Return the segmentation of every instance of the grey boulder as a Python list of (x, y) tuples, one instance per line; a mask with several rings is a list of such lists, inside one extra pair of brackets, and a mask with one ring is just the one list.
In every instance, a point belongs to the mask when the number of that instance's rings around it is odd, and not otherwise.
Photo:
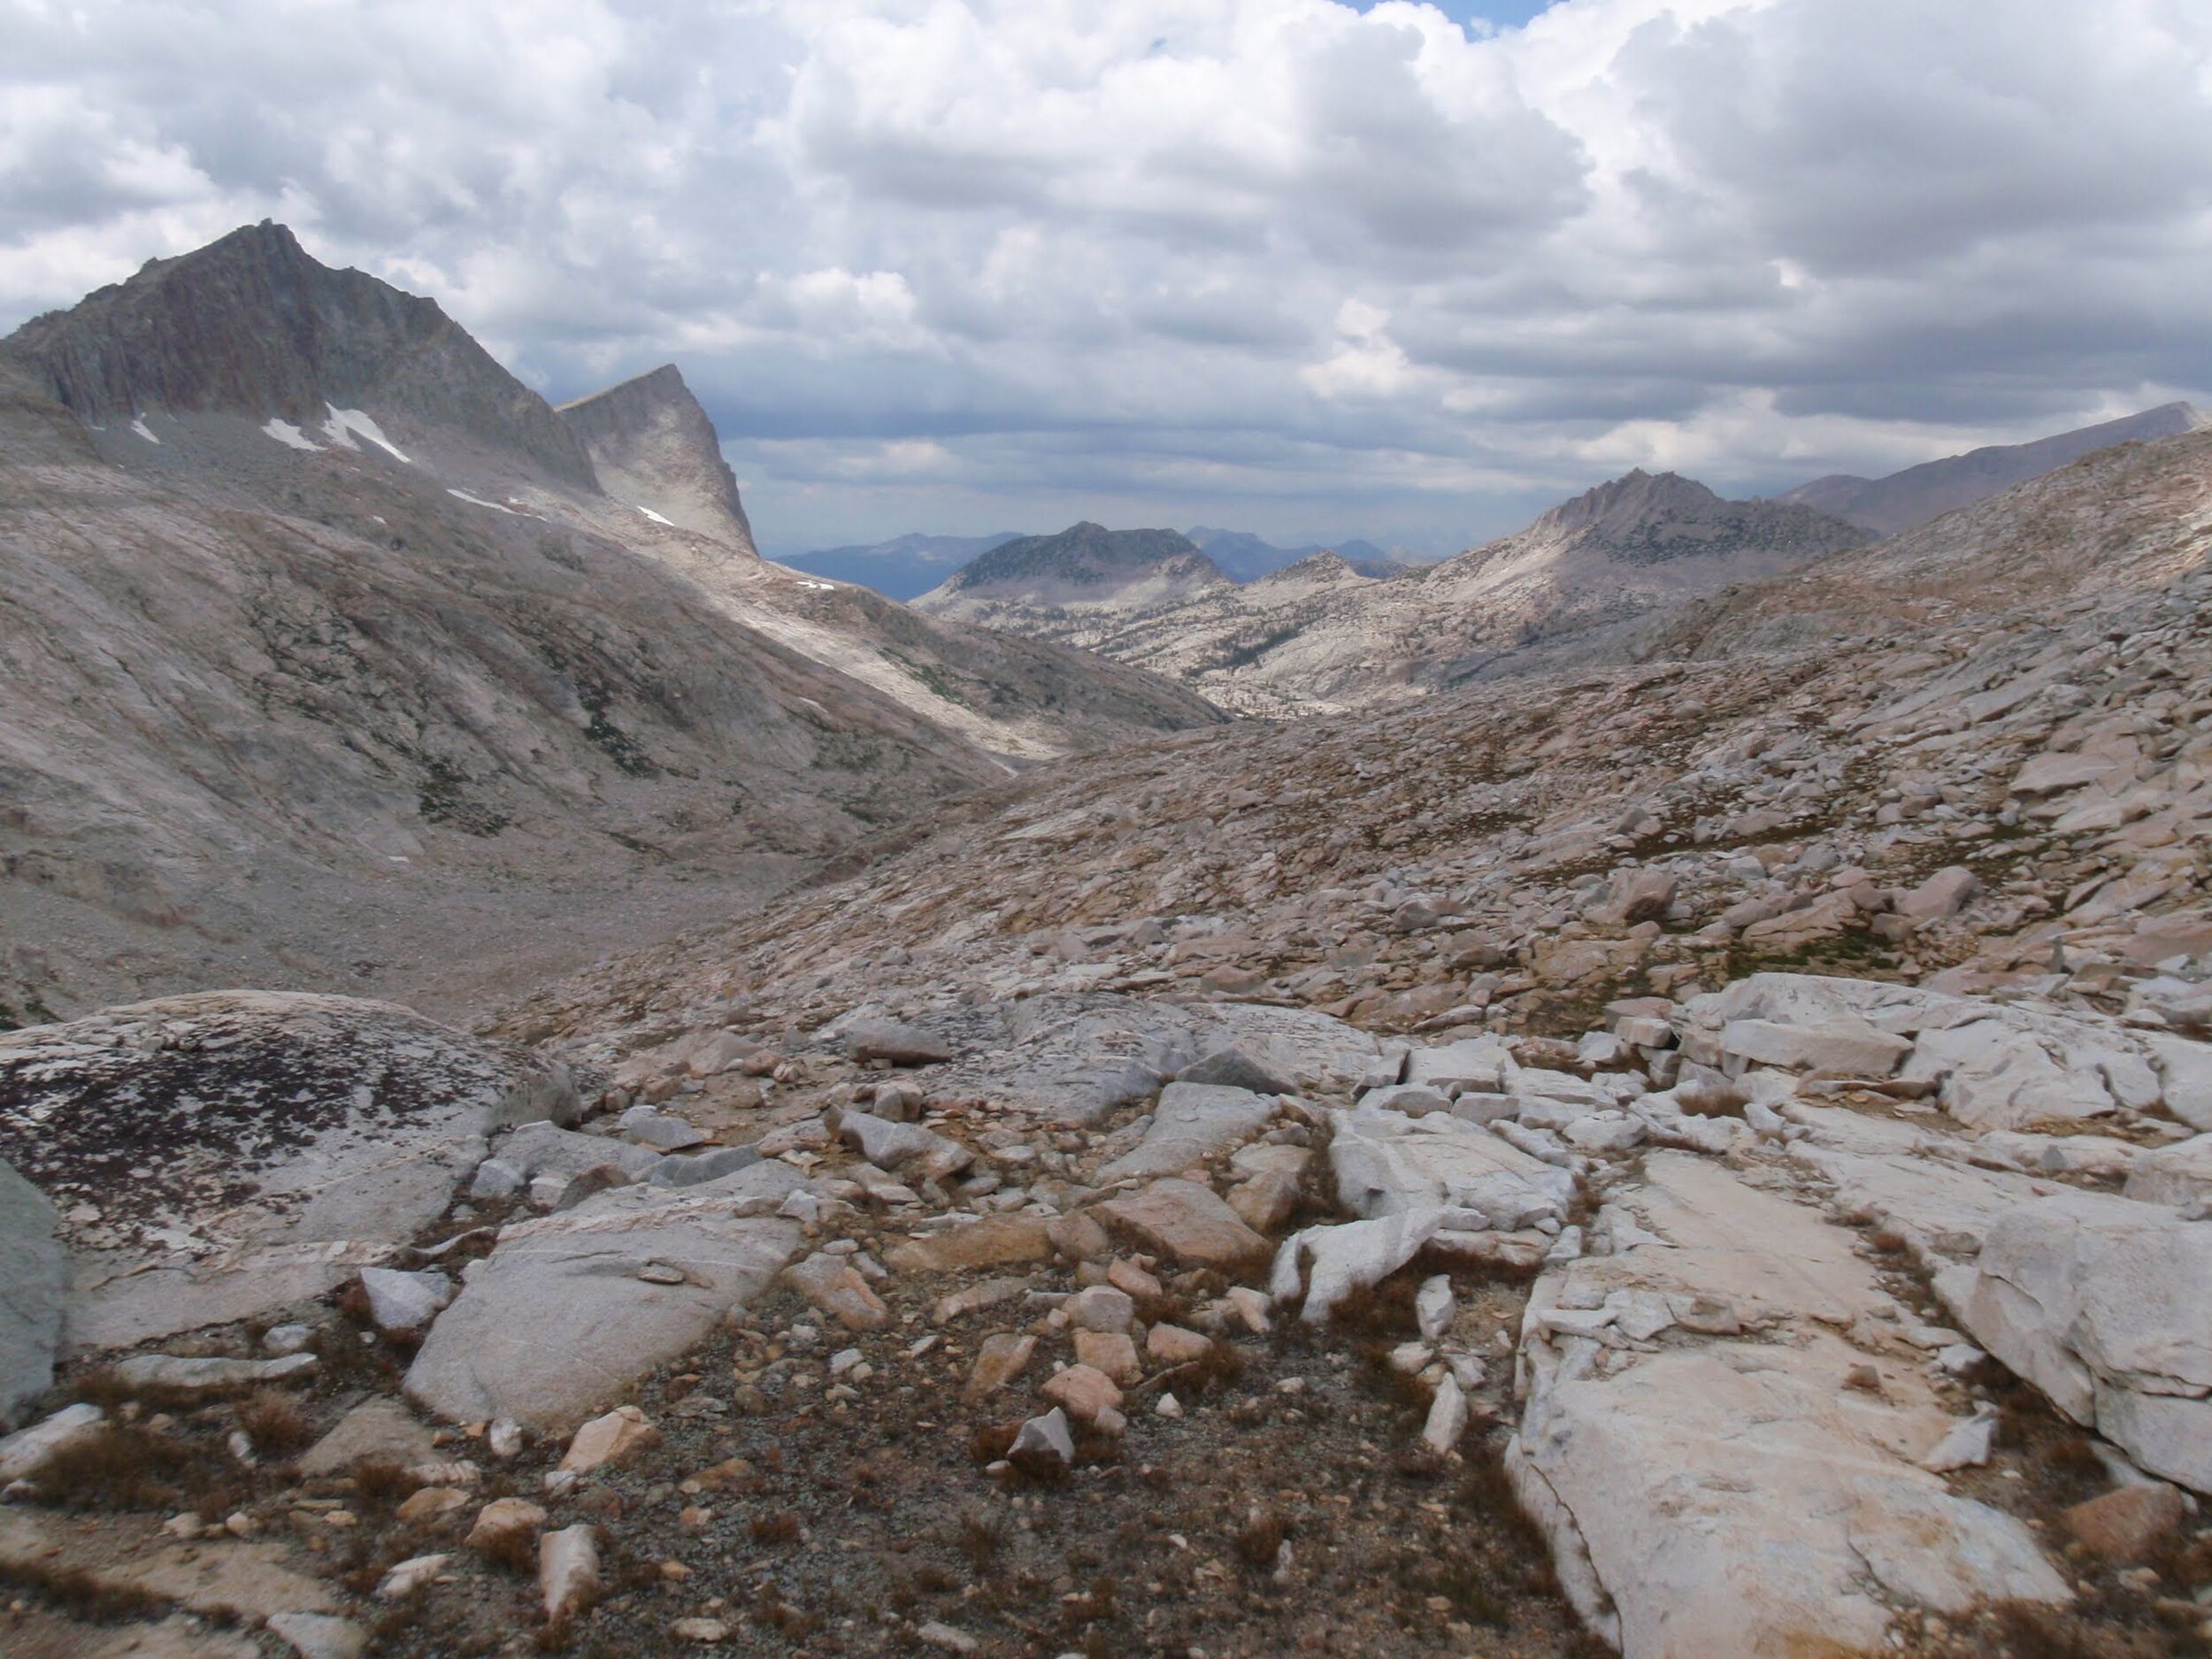
[(21, 1409), (51, 1386), (55, 1355), (60, 1339), (65, 1288), (65, 1262), (56, 1237), (57, 1216), (47, 1199), (5, 1163), (0, 1163), (0, 1429), (12, 1425)]
[(1276, 1110), (1275, 1099), (1240, 1087), (1179, 1081), (1164, 1087), (1148, 1128), (1139, 1146), (1102, 1167), (1097, 1178), (1101, 1182), (1170, 1175), (1205, 1164), (1243, 1142), (1265, 1126)]
[(802, 1226), (773, 1213), (803, 1179), (781, 1162), (767, 1162), (713, 1182), (673, 1191), (640, 1183), (602, 1193), (570, 1210), (506, 1226), (491, 1256), (472, 1266), (461, 1295), (435, 1321), (408, 1372), (405, 1391), (420, 1407), (449, 1420), (468, 1422), (505, 1417), (541, 1431), (570, 1427), (618, 1396), (632, 1381), (697, 1345), (726, 1314), (761, 1294), (800, 1246)]
[(2212, 1493), (2212, 1223), (2184, 1221), (2170, 1209), (2124, 1198), (2072, 1191), (2021, 1205), (1993, 1225), (1956, 1310), (1976, 1342), (2046, 1394), (2061, 1411), (2121, 1446), (2144, 1470), (2203, 1493)]
[(579, 1102), (566, 1071), (525, 1052), (453, 1033), (396, 1005), (319, 995), (225, 990), (115, 1008), (79, 1020), (0, 1034), (0, 1154), (56, 1205), (73, 1280), (65, 1322), (72, 1346), (116, 1348), (250, 1317), (328, 1293), (441, 1215), (498, 1129), (534, 1119), (574, 1118)]

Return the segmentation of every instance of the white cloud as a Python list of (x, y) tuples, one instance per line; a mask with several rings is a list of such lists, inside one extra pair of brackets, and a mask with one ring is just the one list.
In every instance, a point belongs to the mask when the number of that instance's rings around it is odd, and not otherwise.
[(2212, 388), (2212, 12), (2185, 0), (1563, 0), (1525, 29), (1471, 34), (1429, 4), (1291, 0), (764, 0), (627, 7), (608, 0), (210, 0), (194, 7), (0, 0), (0, 319), (20, 318), (264, 214), (287, 219), (316, 252), (433, 294), (541, 388), (565, 396), (675, 355), (731, 436), (766, 539), (1048, 525), (1063, 511), (1129, 522), (1242, 522), (1295, 540), (1357, 532), (1453, 545), (1629, 464), (1683, 465), (1720, 487), (1776, 488), (1824, 470), (1876, 471)]

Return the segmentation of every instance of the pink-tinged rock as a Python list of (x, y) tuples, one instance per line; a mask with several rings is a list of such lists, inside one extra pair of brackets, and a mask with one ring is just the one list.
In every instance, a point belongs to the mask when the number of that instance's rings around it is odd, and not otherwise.
[(1133, 1340), (1125, 1333), (1084, 1330), (1076, 1333), (1075, 1349), (1079, 1365), (1098, 1371), (1121, 1386), (1129, 1386), (1142, 1379), (1142, 1369)]
[(1078, 1363), (1052, 1376), (1041, 1389), (1045, 1398), (1065, 1411), (1069, 1417), (1083, 1424), (1094, 1424), (1105, 1412), (1118, 1411), (1123, 1400), (1122, 1391), (1108, 1375), (1092, 1366)]
[(638, 1407), (625, 1404), (579, 1427), (559, 1465), (560, 1470), (577, 1474), (588, 1473), (602, 1467), (621, 1463), (659, 1440), (659, 1432)]
[(1146, 1352), (1150, 1358), (1162, 1365), (1175, 1366), (1195, 1363), (1205, 1358), (1212, 1351), (1212, 1340), (1202, 1334), (1176, 1325), (1164, 1324), (1153, 1325), (1147, 1333)]
[(1267, 1239), (1249, 1226), (1210, 1188), (1178, 1178), (1156, 1181), (1139, 1193), (1100, 1203), (1094, 1211), (1110, 1233), (1133, 1238), (1139, 1245), (1188, 1266), (1216, 1267), (1233, 1273), (1263, 1265), (1273, 1253)]
[(1041, 1263), (1050, 1258), (1054, 1246), (1044, 1218), (1033, 1216), (1000, 1216), (911, 1239), (887, 1253), (886, 1263), (897, 1271), (927, 1273), (956, 1271), (973, 1268)]
[(846, 1258), (818, 1253), (783, 1271), (783, 1281), (849, 1331), (863, 1332), (879, 1328), (890, 1320), (890, 1310)]
[(987, 1338), (978, 1355), (964, 1392), (964, 1398), (972, 1402), (993, 1394), (1018, 1377), (1029, 1363), (1036, 1346), (1036, 1337), (1027, 1334), (997, 1333)]
[(1963, 866), (1949, 866), (1934, 873), (1900, 899), (1897, 908), (1900, 912), (1916, 920), (1932, 920), (1954, 915), (1980, 890), (1980, 881), (1974, 872)]

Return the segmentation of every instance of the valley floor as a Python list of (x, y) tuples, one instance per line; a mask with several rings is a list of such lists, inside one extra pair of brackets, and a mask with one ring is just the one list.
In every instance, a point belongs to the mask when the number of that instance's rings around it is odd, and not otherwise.
[[(79, 1268), (47, 1424), (0, 1446), (8, 1650), (201, 1655), (672, 1652), (1270, 1656), (1295, 1653), (2141, 1655), (2212, 1652), (2212, 575), (1886, 634), (1801, 653), (1606, 670), (1323, 721), (1192, 733), (1044, 769), (886, 835), (765, 906), (541, 989), (465, 1040), (328, 1005), (181, 1000), (0, 1037), (0, 1150), (46, 1186)], [(163, 1158), (95, 1156), (119, 1089), (180, 1127)], [(310, 1056), (383, 1056), (361, 1077)]]

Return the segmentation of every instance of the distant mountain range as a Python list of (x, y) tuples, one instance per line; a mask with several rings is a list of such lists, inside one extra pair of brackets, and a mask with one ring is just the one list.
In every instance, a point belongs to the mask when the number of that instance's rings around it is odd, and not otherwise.
[(2156, 440), (2212, 426), (2212, 419), (2186, 403), (2176, 402), (2129, 416), (2016, 445), (1992, 446), (1916, 465), (1874, 480), (1843, 473), (1820, 478), (1787, 492), (1778, 499), (1819, 509), (1883, 535), (1898, 534), (2090, 454), (2124, 442)]
[(1249, 713), (1311, 712), (1403, 698), (1443, 683), (1602, 654), (1628, 630), (1732, 585), (1787, 574), (1830, 553), (1874, 540), (1870, 532), (1808, 505), (1760, 500), (1728, 501), (1686, 477), (1632, 472), (1550, 510), (1527, 528), (1435, 565), (1377, 580), (1334, 552), (1320, 551), (1243, 585), (1233, 582), (1193, 540), (1165, 530), (1111, 532), (1090, 524), (1002, 545), (916, 600), (915, 608), (935, 616), (1089, 649), (1179, 678), (1220, 705)]
[[(976, 558), (916, 602), (916, 608), (929, 614), (979, 621), (991, 621), (1008, 610), (1041, 611), (1141, 611), (1187, 600), (1234, 584), (1190, 539), (1166, 528), (1114, 531), (1087, 520), (1053, 535), (1018, 538)], [(1038, 637), (1053, 630), (1016, 626), (1010, 630)]]
[(1008, 531), (980, 536), (950, 536), (910, 533), (873, 544), (841, 546), (786, 557), (777, 562), (810, 574), (869, 588), (887, 597), (903, 602), (926, 592), (977, 557), (1019, 538), (1020, 533)]
[[(984, 536), (961, 537), (910, 533), (872, 544), (841, 546), (784, 557), (778, 562), (810, 574), (864, 586), (894, 599), (908, 602), (937, 587), (952, 572), (1008, 542), (1025, 539), (1019, 533), (1003, 532)], [(1325, 549), (1321, 544), (1280, 548), (1248, 533), (1201, 526), (1186, 532), (1184, 539), (1204, 554), (1225, 579), (1236, 584), (1255, 580), (1325, 550), (1334, 551), (1362, 573), (1380, 578), (1417, 568), (1428, 562), (1402, 549), (1386, 549), (1357, 538)]]
[[(1776, 497), (1780, 503), (1809, 507), (1879, 535), (1896, 534), (2110, 445), (2171, 436), (2212, 424), (2212, 417), (2178, 401), (2133, 415), (2016, 445), (1987, 447), (1914, 466), (1876, 480), (1839, 473), (1811, 480)], [(907, 534), (875, 544), (842, 546), (786, 557), (779, 562), (810, 574), (859, 585), (902, 602), (918, 598), (980, 556), (1024, 537), (1018, 532), (969, 537)], [(1183, 538), (1231, 584), (1249, 584), (1320, 554), (1333, 553), (1358, 575), (1384, 580), (1430, 566), (1435, 560), (1359, 539), (1282, 548), (1250, 533), (1201, 525), (1184, 532)]]
[(1399, 549), (1386, 550), (1365, 540), (1354, 539), (1333, 544), (1310, 544), (1295, 548), (1279, 548), (1251, 534), (1200, 526), (1188, 530), (1186, 536), (1232, 580), (1241, 584), (1256, 580), (1323, 552), (1333, 552), (1360, 572), (1382, 579), (1430, 563)]

